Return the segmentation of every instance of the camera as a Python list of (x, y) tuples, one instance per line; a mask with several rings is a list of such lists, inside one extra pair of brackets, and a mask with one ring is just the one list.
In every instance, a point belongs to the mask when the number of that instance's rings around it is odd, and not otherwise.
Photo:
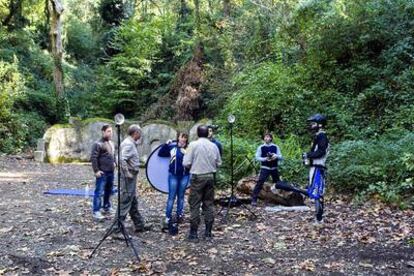
[(219, 126), (217, 125), (208, 125), (208, 128), (213, 130), (215, 132), (218, 130)]
[(309, 158), (308, 158), (306, 153), (303, 153), (302, 156), (303, 164), (307, 166), (310, 165), (310, 161)]

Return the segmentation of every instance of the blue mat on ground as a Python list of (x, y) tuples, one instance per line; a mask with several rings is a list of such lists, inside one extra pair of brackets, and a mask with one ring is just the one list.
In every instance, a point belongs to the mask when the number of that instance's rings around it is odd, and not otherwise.
[[(83, 189), (52, 189), (45, 192), (44, 193), (44, 194), (51, 195), (57, 195), (76, 196), (86, 196), (93, 197), (94, 193), (94, 189), (91, 189), (89, 190), (87, 195), (85, 194), (85, 190)], [(112, 191), (112, 195), (113, 194), (117, 192), (117, 188)]]

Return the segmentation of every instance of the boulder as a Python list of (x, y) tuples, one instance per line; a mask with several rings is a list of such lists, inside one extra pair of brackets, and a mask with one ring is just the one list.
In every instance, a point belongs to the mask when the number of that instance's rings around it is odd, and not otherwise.
[(202, 125), (203, 124), (207, 125), (212, 124), (212, 121), (208, 119), (203, 119), (193, 125), (189, 132), (189, 140), (192, 141), (197, 140), (198, 136), (197, 135), (197, 130), (198, 126)]
[(166, 142), (168, 140), (172, 139), (176, 139), (177, 131), (171, 126), (164, 124), (156, 123), (152, 123), (142, 127), (142, 131), (143, 135), (138, 148), (140, 154), (141, 162), (145, 163), (148, 158), (150, 153), (157, 147), (161, 144)]
[[(277, 194), (273, 193), (270, 189), (275, 184), (266, 182), (264, 185), (262, 190), (259, 195), (259, 199), (261, 199), (267, 202), (280, 205), (289, 206), (299, 206), (304, 205), (304, 200), (303, 196), (299, 194), (294, 192), (290, 192), (277, 189)], [(240, 180), (237, 185), (237, 191), (246, 194), (251, 195), (255, 185), (256, 185), (257, 177), (247, 177)]]

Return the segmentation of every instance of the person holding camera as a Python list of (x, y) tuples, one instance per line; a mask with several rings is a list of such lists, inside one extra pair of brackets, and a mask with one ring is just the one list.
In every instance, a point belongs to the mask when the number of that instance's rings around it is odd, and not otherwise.
[[(93, 218), (99, 221), (105, 219), (105, 215), (108, 216), (112, 214), (113, 210), (111, 206), (110, 197), (112, 192), (114, 179), (115, 159), (115, 149), (112, 140), (113, 133), (112, 128), (109, 124), (106, 124), (101, 127), (102, 135), (101, 139), (97, 141), (93, 144), (90, 158), (95, 176), (96, 182), (93, 200)], [(103, 195), (103, 205), (102, 202), (102, 193)], [(102, 207), (103, 207), (103, 211), (101, 212)]]
[(258, 147), (255, 156), (256, 160), (260, 162), (260, 172), (258, 180), (253, 190), (251, 202), (252, 206), (257, 206), (257, 199), (259, 194), (263, 187), (265, 181), (271, 176), (274, 183), (276, 183), (280, 180), (277, 165), (278, 167), (278, 161), (282, 159), (282, 155), (279, 147), (273, 143), (273, 137), (271, 133), (266, 133), (264, 136), (264, 144)]
[(223, 154), (223, 148), (221, 143), (214, 137), (214, 133), (217, 131), (218, 127), (217, 125), (208, 125), (208, 139), (212, 142), (218, 147), (220, 155), (222, 156)]
[(177, 140), (173, 141), (169, 140), (161, 147), (158, 153), (158, 156), (163, 157), (170, 157), (169, 167), (168, 184), (169, 189), (166, 210), (166, 218), (162, 229), (166, 229), (172, 221), (172, 212), (175, 199), (177, 198), (177, 208), (176, 210), (177, 214), (176, 218), (178, 223), (181, 223), (183, 219), (184, 203), (184, 196), (189, 180), (189, 170), (183, 166), (183, 160), (188, 144), (188, 133), (179, 132), (177, 135)]
[(326, 125), (327, 121), (325, 116), (320, 114), (314, 114), (307, 119), (308, 124), (308, 130), (312, 132), (313, 138), (312, 146), (310, 151), (302, 155), (303, 159), (304, 165), (309, 166), (309, 183), (307, 190), (309, 197), (315, 201), (317, 207), (316, 214), (316, 223), (321, 223), (323, 219), (324, 198), (326, 166), (326, 162), (329, 152), (329, 141), (324, 129)]

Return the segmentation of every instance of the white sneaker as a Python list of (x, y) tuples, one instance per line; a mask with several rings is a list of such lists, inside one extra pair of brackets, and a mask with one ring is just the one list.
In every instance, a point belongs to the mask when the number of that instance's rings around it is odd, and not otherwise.
[(320, 220), (315, 219), (313, 223), (314, 226), (322, 226), (324, 224), (324, 220), (323, 219), (319, 221)]
[(93, 218), (96, 220), (100, 221), (105, 219), (105, 215), (104, 217), (100, 211), (98, 211), (93, 213)]
[(276, 185), (272, 185), (270, 190), (272, 190), (270, 191), (274, 194), (277, 194), (277, 190)]

